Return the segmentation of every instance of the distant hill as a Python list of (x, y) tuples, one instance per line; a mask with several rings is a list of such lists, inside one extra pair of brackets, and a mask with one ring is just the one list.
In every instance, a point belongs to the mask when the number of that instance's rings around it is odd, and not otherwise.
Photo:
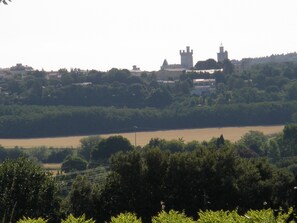
[(243, 70), (244, 70), (254, 65), (268, 63), (274, 63), (293, 62), (297, 62), (297, 54), (295, 51), (294, 53), (282, 54), (274, 54), (270, 56), (254, 58), (244, 58), (241, 60), (240, 61), (236, 60), (232, 60), (232, 63), (237, 66), (238, 66)]

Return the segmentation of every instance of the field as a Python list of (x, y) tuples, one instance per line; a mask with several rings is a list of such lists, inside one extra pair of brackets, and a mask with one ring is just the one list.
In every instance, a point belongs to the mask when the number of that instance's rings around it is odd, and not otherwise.
[[(107, 137), (113, 135), (121, 135), (129, 139), (134, 146), (136, 140), (136, 145), (142, 146), (147, 144), (151, 138), (156, 138), (156, 137), (168, 140), (173, 139), (177, 139), (182, 138), (186, 142), (194, 140), (200, 141), (212, 139), (210, 138), (214, 137), (218, 137), (223, 133), (224, 138), (234, 142), (238, 140), (246, 133), (251, 130), (260, 131), (268, 135), (277, 133), (282, 131), (284, 126), (283, 125), (279, 125), (275, 126), (257, 126), (235, 127), (213, 128), (192, 129), (176, 130), (159, 131), (147, 132), (125, 133), (110, 134), (106, 135), (101, 135), (101, 137)], [(87, 136), (75, 136), (71, 137), (65, 137), (45, 138), (23, 139), (0, 139), (0, 145), (6, 148), (12, 148), (16, 146), (25, 148), (29, 148), (43, 146), (49, 147), (68, 148), (75, 148), (79, 146), (80, 139)]]

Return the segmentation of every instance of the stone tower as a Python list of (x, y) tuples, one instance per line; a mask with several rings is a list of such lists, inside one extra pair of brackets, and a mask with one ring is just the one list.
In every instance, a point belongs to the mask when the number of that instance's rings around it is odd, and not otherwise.
[(190, 47), (188, 45), (186, 48), (186, 52), (185, 50), (180, 50), (181, 62), (181, 66), (186, 69), (191, 69), (193, 66), (193, 50), (190, 51)]
[(217, 58), (218, 62), (222, 62), (221, 63), (226, 59), (228, 59), (228, 52), (223, 50), (225, 49), (224, 48), (222, 44), (221, 45), (219, 49), (219, 53), (217, 53)]

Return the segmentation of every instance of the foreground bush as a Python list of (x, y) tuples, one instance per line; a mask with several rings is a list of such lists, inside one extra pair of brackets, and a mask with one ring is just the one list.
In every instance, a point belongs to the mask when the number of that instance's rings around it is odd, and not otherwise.
[(77, 217), (74, 217), (71, 213), (67, 218), (67, 219), (61, 221), (61, 223), (94, 223), (96, 222), (92, 219), (86, 219), (85, 215), (83, 215), (79, 217), (75, 218)]
[[(240, 215), (235, 211), (230, 212), (228, 211), (201, 211), (198, 213), (199, 215), (198, 223), (234, 223), (232, 222), (241, 223), (261, 223), (265, 222), (270, 223), (286, 223), (290, 221), (287, 221), (287, 220), (289, 216), (292, 211), (292, 209), (290, 209), (288, 213), (283, 213), (279, 212), (275, 217), (272, 209), (269, 209), (265, 210), (251, 210), (247, 212), (244, 216)], [(289, 222), (293, 222), (295, 221), (291, 221)]]
[[(172, 210), (168, 212), (162, 211), (156, 216), (152, 218), (152, 223), (236, 223), (292, 223), (296, 221), (288, 221), (289, 217), (292, 213), (294, 209), (291, 209), (286, 213), (279, 211), (276, 215), (272, 209), (268, 209), (266, 210), (252, 210), (248, 211), (245, 215), (240, 215), (235, 211), (198, 211), (198, 220), (194, 221), (192, 218), (188, 217), (183, 213), (176, 211)], [(141, 219), (137, 217), (135, 213), (122, 213), (115, 217), (112, 217), (109, 223), (142, 223)], [(86, 219), (85, 215), (76, 218), (71, 213), (66, 219), (61, 221), (61, 223), (95, 223), (94, 219)], [(47, 220), (40, 218), (33, 219), (29, 218), (23, 218), (16, 223), (47, 223)]]
[(184, 213), (182, 213), (175, 211), (172, 210), (167, 213), (168, 212), (163, 211), (158, 214), (158, 216), (153, 217), (152, 222), (153, 223), (194, 223), (194, 222), (191, 218), (187, 217)]
[(131, 213), (127, 213), (123, 214), (123, 213), (115, 217), (112, 217), (110, 223), (142, 223), (141, 219), (137, 218), (137, 216), (135, 214)]
[(29, 218), (23, 217), (23, 219), (21, 219), (18, 221), (16, 222), (19, 223), (47, 223), (47, 220), (46, 220), (42, 218)]
[[(236, 222), (241, 223), (246, 222), (246, 218), (244, 216), (240, 216), (236, 211), (228, 212), (230, 211), (201, 211), (197, 214), (199, 215), (198, 223), (231, 223)], [(250, 222), (252, 223), (252, 221)]]

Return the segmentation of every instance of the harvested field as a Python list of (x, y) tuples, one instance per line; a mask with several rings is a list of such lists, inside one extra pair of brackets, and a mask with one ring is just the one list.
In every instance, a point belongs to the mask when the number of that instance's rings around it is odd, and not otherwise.
[[(267, 135), (274, 134), (282, 131), (284, 127), (283, 125), (279, 125), (275, 126), (257, 126), (235, 127), (211, 128), (192, 129), (174, 130), (159, 131), (145, 132), (136, 132), (136, 144), (142, 146), (147, 144), (151, 138), (156, 138), (156, 137), (168, 140), (182, 138), (186, 142), (194, 140), (201, 141), (205, 140), (209, 140), (213, 137), (218, 137), (223, 133), (224, 138), (234, 142), (238, 140), (246, 133), (251, 130), (260, 131)], [(0, 145), (6, 148), (12, 148), (16, 146), (27, 148), (37, 147), (41, 146), (61, 148), (75, 148), (79, 146), (80, 139), (87, 136), (75, 136), (73, 137), (63, 137), (47, 138), (25, 139), (0, 139)], [(133, 145), (135, 144), (135, 133), (119, 133), (115, 134), (111, 134), (101, 135), (103, 137), (107, 137), (113, 135), (121, 135), (124, 137), (128, 138)]]

